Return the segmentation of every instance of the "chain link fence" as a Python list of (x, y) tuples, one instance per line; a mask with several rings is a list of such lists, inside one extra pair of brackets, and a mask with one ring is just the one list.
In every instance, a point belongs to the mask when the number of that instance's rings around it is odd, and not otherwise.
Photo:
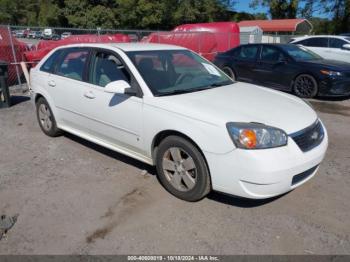
[(172, 44), (182, 46), (190, 49), (200, 54), (210, 60), (214, 59), (217, 53), (226, 51), (241, 44), (260, 43), (288, 43), (296, 35), (264, 34), (261, 32), (243, 32), (239, 34), (231, 33), (216, 33), (204, 31), (157, 31), (137, 30), (93, 29), (29, 27), (0, 25), (0, 60), (9, 63), (9, 72), (8, 85), (22, 88), (25, 81), (21, 67), (18, 63), (22, 61), (29, 62), (37, 62), (47, 53), (52, 49), (57, 46), (69, 43), (83, 43), (81, 42), (96, 43), (131, 42), (154, 43)]

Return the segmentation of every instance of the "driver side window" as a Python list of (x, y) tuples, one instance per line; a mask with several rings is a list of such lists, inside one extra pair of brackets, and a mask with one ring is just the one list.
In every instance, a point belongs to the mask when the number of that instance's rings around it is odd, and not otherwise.
[(98, 86), (105, 87), (109, 83), (114, 81), (123, 80), (130, 83), (130, 76), (123, 64), (116, 56), (109, 52), (99, 51), (101, 52), (96, 52), (92, 59), (90, 68), (89, 81), (90, 83)]

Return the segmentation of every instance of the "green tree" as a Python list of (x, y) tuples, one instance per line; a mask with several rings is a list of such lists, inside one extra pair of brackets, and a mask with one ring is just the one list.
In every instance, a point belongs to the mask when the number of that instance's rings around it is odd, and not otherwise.
[(299, 4), (299, 0), (252, 0), (250, 4), (251, 7), (263, 6), (269, 8), (269, 12), (271, 16), (272, 19), (281, 19), (296, 18), (296, 17), (298, 10)]

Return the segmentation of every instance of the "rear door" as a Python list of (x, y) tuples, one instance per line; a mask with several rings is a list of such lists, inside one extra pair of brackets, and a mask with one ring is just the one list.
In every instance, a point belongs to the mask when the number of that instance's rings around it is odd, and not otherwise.
[(258, 60), (254, 69), (254, 74), (261, 84), (269, 87), (273, 87), (277, 89), (285, 90), (289, 90), (292, 77), (294, 75), (296, 68), (281, 50), (273, 46), (267, 46), (263, 45), (260, 56)]
[(84, 79), (86, 71), (87, 62), (90, 50), (89, 48), (68, 48), (63, 50), (59, 58), (56, 63), (52, 74), (49, 75), (45, 84), (48, 86), (47, 90), (55, 105), (60, 119), (60, 124), (66, 127), (70, 127), (76, 129), (80, 129), (84, 126), (82, 123), (83, 119), (81, 115), (80, 106), (78, 101), (81, 91), (86, 83), (84, 83)]
[(253, 82), (256, 80), (253, 73), (253, 70), (255, 67), (257, 57), (259, 48), (259, 46), (255, 45), (243, 45), (233, 54), (232, 59), (233, 68), (235, 69), (236, 75), (237, 80), (240, 81)]

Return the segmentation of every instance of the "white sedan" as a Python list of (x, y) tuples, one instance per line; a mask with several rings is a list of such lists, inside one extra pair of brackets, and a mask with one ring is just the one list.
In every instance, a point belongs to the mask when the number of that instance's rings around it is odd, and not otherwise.
[(326, 129), (312, 108), (302, 100), (291, 95), (245, 83), (235, 82), (207, 60), (184, 48), (167, 45), (134, 43), (130, 44), (85, 44), (60, 47), (49, 53), (30, 73), (31, 83), (39, 124), (43, 132), (50, 136), (58, 136), (63, 130), (156, 167), (159, 180), (168, 191), (177, 197), (189, 201), (199, 201), (212, 190), (248, 198), (260, 199), (276, 196), (292, 190), (313, 177), (326, 152), (328, 141)]
[(298, 45), (302, 45), (313, 52), (325, 59), (341, 61), (345, 62), (350, 63), (350, 37), (345, 36), (327, 35), (317, 35), (313, 36), (307, 36), (294, 38), (290, 43)]

